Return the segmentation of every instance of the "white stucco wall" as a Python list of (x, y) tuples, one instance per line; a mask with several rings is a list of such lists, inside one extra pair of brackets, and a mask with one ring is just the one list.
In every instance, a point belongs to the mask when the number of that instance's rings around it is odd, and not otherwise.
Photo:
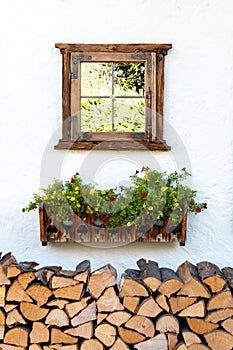
[[(0, 131), (1, 166), (0, 177), (1, 194), (0, 219), (0, 251), (5, 253), (11, 251), (19, 261), (34, 260), (42, 265), (57, 264), (69, 269), (74, 268), (79, 261), (90, 258), (93, 270), (109, 262), (118, 269), (119, 274), (127, 267), (134, 268), (136, 260), (142, 257), (158, 261), (160, 265), (175, 268), (186, 259), (195, 263), (202, 260), (209, 260), (222, 267), (228, 265), (233, 266), (232, 254), (233, 246), (233, 145), (232, 141), (233, 119), (233, 2), (229, 0), (100, 0), (33, 0), (9, 0), (1, 2), (0, 21), (1, 40), (0, 45), (0, 104), (1, 108)], [(53, 150), (53, 146), (57, 141), (51, 141), (58, 129), (61, 117), (61, 55), (54, 46), (55, 42), (83, 43), (172, 43), (173, 47), (166, 56), (165, 125), (165, 137), (173, 151), (166, 153), (115, 153), (73, 152), (69, 153)], [(201, 200), (208, 202), (208, 210), (198, 216), (190, 215), (188, 225), (188, 238), (185, 248), (174, 244), (132, 244), (112, 249), (98, 249), (77, 244), (59, 244), (42, 247), (39, 241), (38, 213), (23, 214), (20, 209), (27, 204), (33, 192), (38, 190), (40, 183), (57, 176), (68, 178), (75, 171), (81, 171), (87, 181), (93, 178), (103, 183), (126, 181), (128, 174), (141, 165), (157, 166), (163, 169), (180, 169), (185, 165), (192, 173), (192, 184), (199, 192)]]

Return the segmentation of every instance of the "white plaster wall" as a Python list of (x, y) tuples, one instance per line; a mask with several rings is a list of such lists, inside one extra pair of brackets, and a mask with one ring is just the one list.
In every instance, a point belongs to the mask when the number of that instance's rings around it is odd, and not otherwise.
[[(91, 0), (9, 0), (1, 2), (0, 21), (0, 104), (1, 108), (0, 129), (1, 168), (0, 175), (1, 196), (0, 217), (0, 251), (5, 252), (11, 251), (19, 261), (34, 260), (43, 265), (58, 264), (68, 269), (74, 268), (78, 262), (87, 258), (91, 259), (93, 270), (109, 262), (118, 269), (119, 274), (126, 268), (135, 266), (136, 260), (142, 257), (158, 261), (160, 265), (175, 268), (186, 259), (194, 263), (203, 260), (209, 260), (221, 266), (233, 265), (232, 253), (233, 245), (233, 185), (232, 181), (233, 167), (233, 145), (232, 141), (233, 113), (233, 2), (229, 0), (101, 0), (97, 1)], [(98, 43), (173, 43), (173, 48), (166, 57), (165, 123), (165, 137), (173, 152), (163, 153), (99, 153), (54, 151), (53, 146), (57, 141), (61, 111), (61, 55), (54, 46), (55, 42)], [(72, 173), (80, 170), (86, 181), (96, 179), (102, 183), (127, 181), (128, 174), (141, 165), (148, 165), (163, 169), (178, 170), (185, 166), (192, 171), (192, 184), (199, 192), (201, 200), (208, 202), (208, 210), (197, 217), (191, 213), (189, 217), (187, 245), (183, 248), (175, 244), (132, 244), (112, 249), (100, 249), (74, 244), (59, 244), (42, 247), (39, 241), (38, 213), (23, 214), (20, 209), (27, 204), (32, 194), (43, 183), (55, 176), (69, 178)]]

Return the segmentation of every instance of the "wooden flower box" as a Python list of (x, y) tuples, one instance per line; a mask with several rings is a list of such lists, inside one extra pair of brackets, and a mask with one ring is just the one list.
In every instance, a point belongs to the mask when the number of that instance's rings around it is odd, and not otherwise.
[(168, 242), (175, 241), (179, 242), (181, 246), (185, 246), (186, 236), (187, 216), (188, 210), (184, 209), (182, 221), (173, 227), (172, 227), (168, 220), (159, 220), (150, 223), (130, 226), (131, 227), (124, 226), (112, 229), (108, 229), (102, 225), (100, 220), (93, 214), (87, 214), (84, 216), (80, 214), (74, 214), (67, 220), (61, 222), (56, 220), (56, 216), (52, 208), (47, 208), (42, 204), (40, 204), (39, 209), (40, 235), (40, 240), (43, 246), (47, 245), (47, 242), (75, 242), (87, 244), (90, 243), (114, 243), (118, 244), (134, 242)]

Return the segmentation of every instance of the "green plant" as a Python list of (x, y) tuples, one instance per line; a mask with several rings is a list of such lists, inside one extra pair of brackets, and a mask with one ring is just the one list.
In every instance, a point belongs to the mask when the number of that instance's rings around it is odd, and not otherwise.
[(136, 224), (147, 223), (152, 221), (169, 219), (171, 225), (178, 224), (182, 219), (185, 208), (193, 212), (198, 213), (207, 208), (207, 204), (203, 202), (199, 203), (195, 201), (197, 191), (184, 184), (185, 179), (190, 175), (184, 168), (180, 174), (175, 171), (171, 173), (161, 172), (145, 167), (141, 171), (137, 171), (131, 177), (131, 186), (106, 189), (99, 189), (96, 184), (84, 184), (78, 172), (74, 174), (70, 181), (62, 181), (56, 180), (46, 188), (41, 190), (39, 194), (33, 193), (33, 199), (23, 210), (28, 212), (37, 208), (41, 202), (46, 206), (55, 208), (56, 215), (56, 219), (60, 221), (67, 219), (72, 213), (87, 214), (94, 214), (95, 218), (100, 218), (106, 227), (112, 228), (124, 225), (129, 226)]

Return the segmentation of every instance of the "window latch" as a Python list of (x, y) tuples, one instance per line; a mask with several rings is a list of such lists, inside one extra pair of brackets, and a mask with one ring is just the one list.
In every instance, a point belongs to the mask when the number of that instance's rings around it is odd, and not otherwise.
[(151, 90), (150, 87), (148, 91), (146, 94), (146, 98), (148, 102), (148, 104), (147, 104), (149, 109), (150, 107), (151, 109), (151, 101), (152, 97)]

